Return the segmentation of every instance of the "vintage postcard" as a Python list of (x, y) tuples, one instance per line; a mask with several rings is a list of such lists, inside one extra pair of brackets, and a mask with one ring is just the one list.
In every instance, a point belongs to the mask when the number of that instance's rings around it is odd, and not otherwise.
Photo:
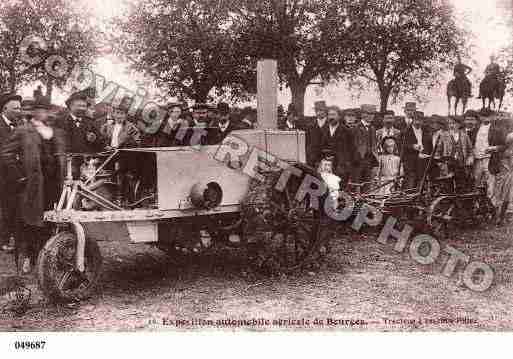
[(0, 333), (32, 332), (31, 340), (12, 340), (12, 351), (44, 351), (47, 342), (37, 332), (238, 333), (313, 332), (317, 333), (408, 332), (507, 332), (513, 330), (513, 246), (513, 2), (509, 0), (258, 0), (3, 0), (0, 11)]

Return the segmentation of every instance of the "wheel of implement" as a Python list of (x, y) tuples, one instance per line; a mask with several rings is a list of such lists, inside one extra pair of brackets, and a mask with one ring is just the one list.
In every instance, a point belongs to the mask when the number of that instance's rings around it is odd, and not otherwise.
[(441, 196), (433, 201), (428, 208), (427, 213), (427, 222), (428, 228), (434, 236), (440, 239), (445, 239), (449, 234), (449, 230), (457, 214), (457, 204), (453, 197), (445, 196)]
[(282, 192), (276, 189), (276, 184), (281, 174), (281, 170), (264, 173), (265, 181), (252, 180), (247, 197), (242, 206), (242, 213), (244, 233), (248, 237), (248, 245), (252, 247), (253, 264), (262, 271), (272, 274), (287, 273), (303, 268), (319, 266), (330, 251), (329, 241), (333, 232), (327, 224), (327, 220), (323, 218), (322, 212), (312, 207), (307, 198), (301, 201), (296, 200), (296, 191), (301, 182), (290, 181)]
[(102, 260), (101, 254), (97, 242), (86, 237), (85, 254), (85, 271), (82, 273), (77, 270), (75, 265), (75, 261), (77, 242), (76, 235), (70, 232), (65, 231), (57, 234), (50, 239), (41, 251), (38, 258), (37, 269), (38, 283), (41, 290), (46, 297), (55, 302), (67, 302), (78, 301), (89, 298), (93, 293), (96, 288), (100, 273)]
[(473, 214), (471, 223), (477, 224), (477, 225), (485, 223), (490, 223), (494, 217), (495, 211), (493, 204), (488, 196), (484, 193), (473, 198)]

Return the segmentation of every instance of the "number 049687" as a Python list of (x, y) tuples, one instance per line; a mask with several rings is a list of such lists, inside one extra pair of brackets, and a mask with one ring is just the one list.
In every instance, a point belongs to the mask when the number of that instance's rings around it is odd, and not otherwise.
[(40, 350), (45, 348), (46, 341), (15, 341), (14, 346), (16, 350)]

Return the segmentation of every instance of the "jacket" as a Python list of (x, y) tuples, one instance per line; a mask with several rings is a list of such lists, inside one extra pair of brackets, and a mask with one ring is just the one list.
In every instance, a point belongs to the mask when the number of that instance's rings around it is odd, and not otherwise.
[(19, 203), (18, 214), (25, 224), (36, 226), (43, 226), (43, 213), (57, 200), (59, 191), (64, 177), (65, 165), (65, 157), (58, 154), (63, 154), (66, 148), (65, 137), (62, 130), (55, 128), (52, 140), (44, 141), (31, 123), (19, 127), (1, 149), (0, 156), (8, 171), (12, 183), (18, 183), (18, 188), (9, 190), (19, 190)]
[(409, 166), (415, 165), (415, 162), (418, 161), (420, 154), (431, 155), (433, 150), (433, 146), (431, 133), (425, 128), (422, 129), (422, 139), (421, 143), (423, 148), (422, 152), (417, 151), (413, 146), (418, 144), (418, 142), (414, 132), (412, 126), (408, 126), (401, 136), (401, 146), (402, 150), (403, 162), (406, 166), (411, 165)]
[[(118, 135), (118, 148), (136, 147), (140, 144), (141, 140), (140, 132), (137, 127), (133, 124), (129, 122), (125, 122), (122, 127)], [(105, 123), (101, 128), (100, 132), (103, 138), (104, 143), (108, 146), (110, 146), (112, 139), (115, 123)]]
[[(500, 166), (501, 154), (505, 149), (505, 138), (506, 136), (505, 131), (501, 131), (496, 125), (492, 123), (488, 135), (488, 141), (490, 146), (497, 146), (498, 150), (491, 153), (489, 164), (489, 169), (488, 169), (491, 174), (497, 174), (500, 170)], [(471, 140), (472, 148), (475, 148), (477, 136), (480, 125), (471, 132)]]
[(345, 177), (349, 176), (353, 167), (358, 164), (358, 157), (356, 153), (352, 135), (350, 130), (340, 122), (332, 137), (328, 126), (322, 127), (322, 133), (321, 150), (328, 150), (334, 153), (335, 160), (333, 168), (335, 173), (340, 176)]
[(327, 120), (322, 127), (319, 127), (317, 119), (313, 119), (313, 123), (306, 127), (306, 154), (307, 164), (315, 168), (321, 157), (321, 154), (323, 142), (323, 136), (324, 130), (328, 127)]
[[(66, 113), (61, 117), (56, 120), (56, 127), (57, 127), (63, 130), (66, 138), (66, 152), (75, 153), (95, 153), (103, 151), (104, 147), (104, 143), (100, 131), (95, 125), (94, 120), (86, 117), (82, 118), (78, 127), (70, 113)], [(87, 137), (89, 133), (93, 133), (95, 138), (93, 141), (89, 141)]]

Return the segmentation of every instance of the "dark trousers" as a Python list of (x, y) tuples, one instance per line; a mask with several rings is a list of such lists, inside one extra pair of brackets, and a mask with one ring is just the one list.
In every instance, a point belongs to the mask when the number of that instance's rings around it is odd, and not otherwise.
[[(404, 181), (404, 186), (403, 184), (404, 189), (411, 189), (419, 187), (421, 183), (423, 177), (426, 172), (426, 168), (428, 164), (429, 159), (422, 159), (418, 157), (405, 160), (403, 165), (405, 178)], [(429, 171), (427, 173), (429, 176)]]
[(7, 244), (10, 236), (15, 236), (17, 229), (17, 217), (16, 213), (17, 203), (18, 198), (15, 192), (11, 192), (10, 188), (15, 188), (12, 186), (0, 186), (0, 204), (1, 208), (0, 223), (0, 245)]
[(40, 227), (20, 223), (16, 240), (16, 257), (15, 260), (18, 267), (20, 263), (20, 259), (29, 258), (33, 266), (37, 261), (38, 255), (44, 244), (50, 235), (50, 229), (46, 227)]
[(361, 191), (364, 192), (368, 191), (371, 187), (371, 184), (369, 183), (372, 179), (373, 174), (372, 170), (375, 165), (375, 161), (366, 158), (362, 160), (359, 164), (355, 166), (352, 172), (351, 178), (351, 182), (357, 184), (364, 184), (360, 188)]

